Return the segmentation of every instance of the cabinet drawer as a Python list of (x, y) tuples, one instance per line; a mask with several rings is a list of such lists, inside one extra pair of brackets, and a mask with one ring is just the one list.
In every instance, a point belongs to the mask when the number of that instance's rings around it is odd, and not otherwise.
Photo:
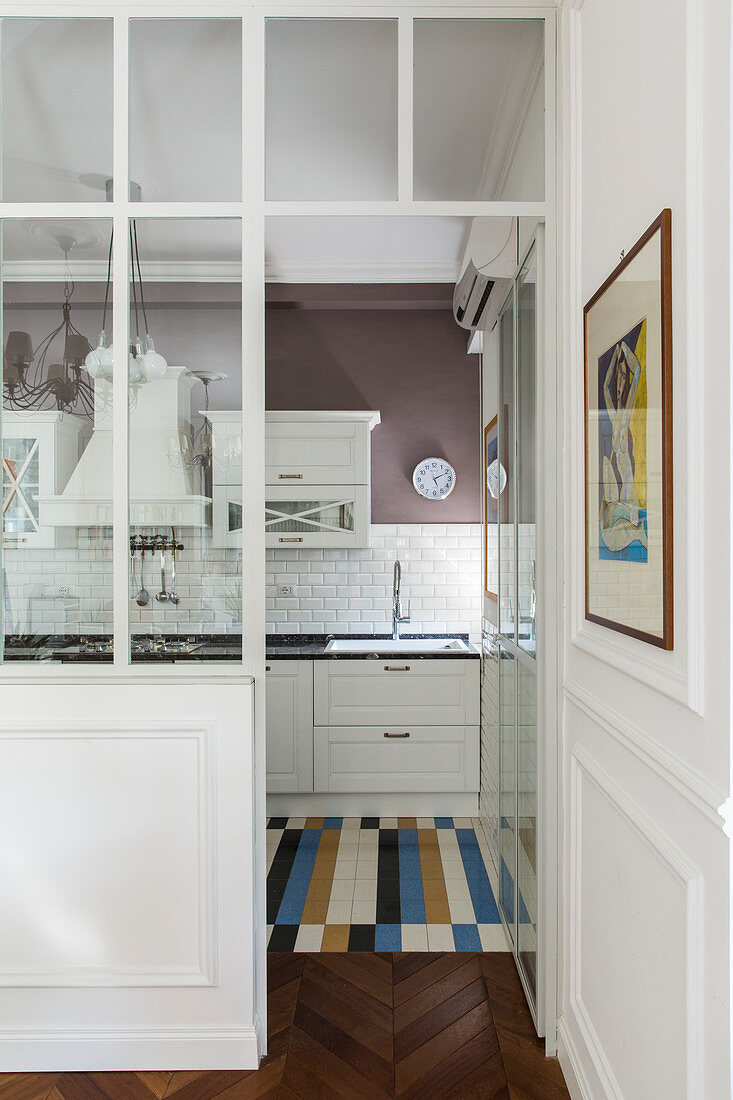
[(316, 792), (402, 792), (477, 791), (479, 787), (479, 726), (390, 726), (383, 725), (364, 727), (341, 726), (315, 727), (314, 785)]
[(400, 723), (406, 730), (411, 724), (445, 726), (476, 725), (479, 721), (479, 660), (417, 660), (401, 656), (371, 660), (339, 660), (314, 662), (314, 713), (316, 725), (331, 726), (390, 724)]
[(317, 423), (268, 423), (266, 430), (266, 482), (270, 485), (302, 485), (367, 484), (370, 473), (370, 431), (367, 423), (346, 421), (330, 423), (325, 421)]

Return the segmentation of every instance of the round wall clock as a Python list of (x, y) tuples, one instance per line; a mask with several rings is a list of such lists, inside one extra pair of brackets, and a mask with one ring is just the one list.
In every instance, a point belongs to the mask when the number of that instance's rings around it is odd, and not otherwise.
[(418, 463), (413, 473), (413, 485), (418, 494), (429, 500), (442, 500), (450, 494), (455, 486), (456, 476), (454, 468), (444, 459), (432, 457), (425, 459)]

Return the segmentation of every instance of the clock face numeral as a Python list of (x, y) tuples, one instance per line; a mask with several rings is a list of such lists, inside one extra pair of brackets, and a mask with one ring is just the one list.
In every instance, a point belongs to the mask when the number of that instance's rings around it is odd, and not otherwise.
[(437, 501), (445, 498), (452, 491), (455, 486), (456, 475), (454, 470), (447, 461), (439, 458), (430, 458), (418, 463), (413, 473), (413, 485), (418, 494), (429, 500)]

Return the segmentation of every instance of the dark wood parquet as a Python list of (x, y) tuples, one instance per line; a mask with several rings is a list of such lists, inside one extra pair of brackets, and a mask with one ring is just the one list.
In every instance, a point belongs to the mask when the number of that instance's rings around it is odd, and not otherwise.
[(0, 1074), (1, 1100), (570, 1100), (558, 1062), (544, 1057), (543, 1045), (535, 1034), (511, 955), (504, 953), (269, 954), (269, 1052), (258, 1071), (24, 1074)]

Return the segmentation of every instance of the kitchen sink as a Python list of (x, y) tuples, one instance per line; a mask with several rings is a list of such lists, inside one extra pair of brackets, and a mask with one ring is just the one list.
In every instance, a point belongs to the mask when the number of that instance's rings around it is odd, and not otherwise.
[(468, 652), (470, 648), (466, 642), (459, 638), (439, 638), (441, 637), (388, 639), (376, 638), (356, 638), (352, 639), (342, 638), (331, 640), (325, 647), (325, 653), (344, 654), (362, 654), (367, 653), (392, 654)]

